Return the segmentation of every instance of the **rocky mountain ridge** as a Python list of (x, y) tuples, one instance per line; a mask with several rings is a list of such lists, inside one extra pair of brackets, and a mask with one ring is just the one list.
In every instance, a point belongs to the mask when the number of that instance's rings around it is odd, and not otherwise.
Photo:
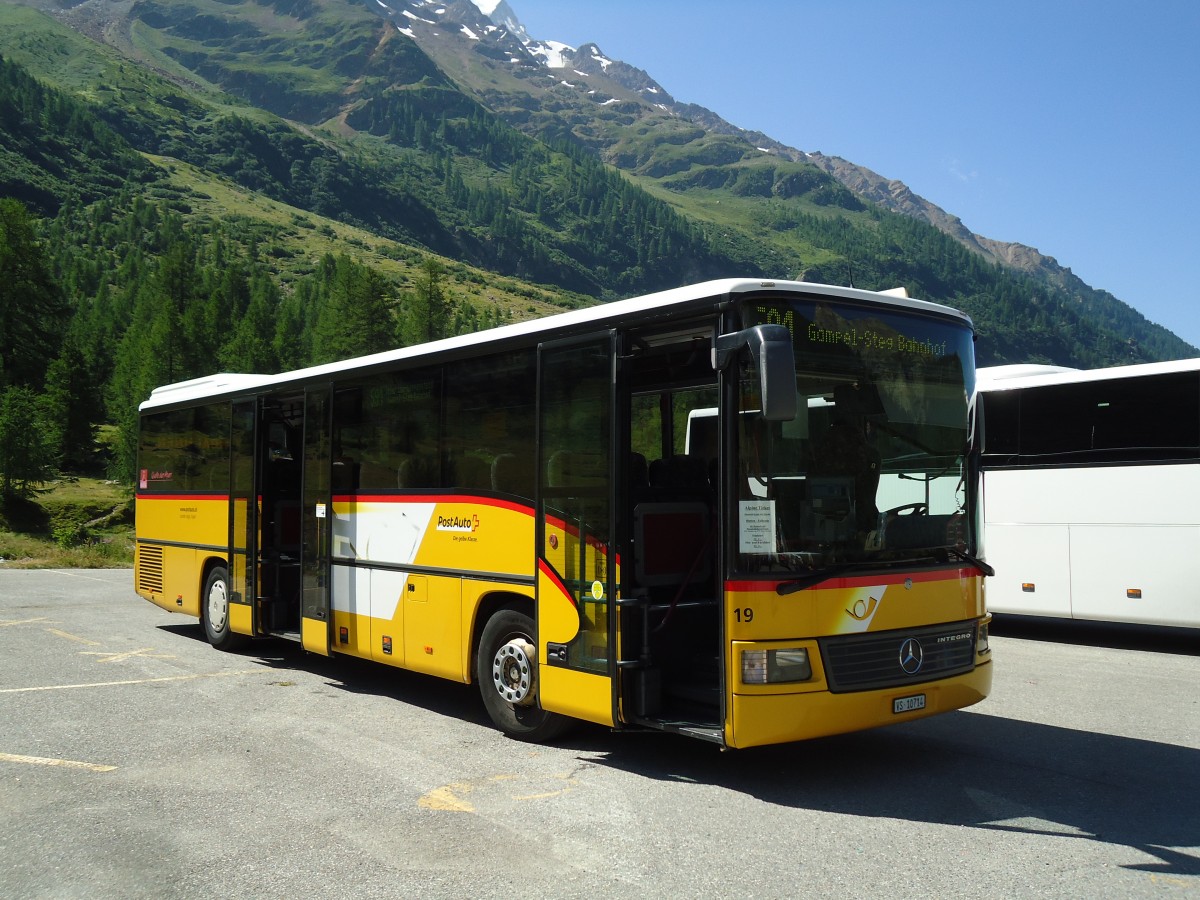
[[(912, 191), (902, 180), (890, 179), (844, 158), (791, 147), (760, 131), (741, 129), (700, 104), (679, 102), (646, 71), (606, 55), (596, 43), (585, 43), (577, 49), (558, 41), (537, 39), (529, 35), (514, 9), (504, 0), (454, 0), (448, 4), (429, 0), (381, 0), (394, 16), (419, 16), (418, 10), (437, 17), (424, 23), (457, 23), (466, 34), (474, 24), (482, 41), (509, 47), (513, 63), (538, 65), (567, 74), (575, 73), (606, 80), (659, 109), (694, 123), (711, 132), (738, 137), (755, 146), (789, 160), (815, 165), (866, 201), (932, 225), (990, 261), (1067, 285), (1074, 276), (1054, 259), (1027, 245), (984, 237), (971, 231), (959, 218)], [(410, 29), (410, 35), (425, 46), (429, 37), (417, 29)], [(522, 57), (516, 45), (526, 52)]]

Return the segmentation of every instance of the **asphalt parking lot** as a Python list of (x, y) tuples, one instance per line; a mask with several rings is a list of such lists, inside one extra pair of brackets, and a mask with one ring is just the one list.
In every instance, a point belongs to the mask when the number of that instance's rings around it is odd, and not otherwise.
[(789, 746), (723, 753), (711, 745), (660, 734), (618, 734), (583, 725), (554, 747), (509, 741), (491, 727), (473, 688), (364, 663), (315, 657), (282, 640), (257, 643), (247, 653), (223, 654), (208, 647), (197, 621), (163, 612), (134, 595), (129, 571), (0, 571), (0, 897), (100, 897), (652, 897), (1105, 896), (1200, 896), (1200, 644), (1191, 638), (996, 629), (994, 694), (970, 710), (865, 733)]

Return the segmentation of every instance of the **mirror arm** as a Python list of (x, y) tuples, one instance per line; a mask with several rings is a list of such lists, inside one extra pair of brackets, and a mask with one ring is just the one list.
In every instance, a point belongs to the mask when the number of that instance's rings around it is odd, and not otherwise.
[(749, 349), (758, 365), (762, 345), (773, 340), (790, 344), (792, 337), (785, 326), (776, 324), (757, 325), (737, 332), (714, 336), (712, 352), (712, 366), (715, 371), (720, 371), (728, 367), (743, 349)]
[(734, 333), (714, 336), (712, 351), (712, 365), (718, 372), (729, 366), (744, 349), (749, 349), (759, 374), (764, 418), (768, 420), (787, 421), (796, 415), (795, 386), (795, 369), (790, 331), (784, 326), (779, 324), (760, 324)]

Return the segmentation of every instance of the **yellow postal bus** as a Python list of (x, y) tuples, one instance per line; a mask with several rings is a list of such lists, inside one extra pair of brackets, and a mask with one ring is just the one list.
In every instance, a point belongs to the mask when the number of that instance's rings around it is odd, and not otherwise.
[(803, 283), (724, 279), (418, 346), (272, 376), (218, 375), (158, 388), (141, 406), (134, 587), (141, 596), (165, 609), (200, 618), (211, 644), (224, 649), (267, 635), (291, 639), (317, 655), (343, 654), (477, 685), (497, 727), (518, 739), (549, 740), (574, 718), (615, 728), (674, 731), (733, 748), (784, 742), (878, 726), (965, 707), (986, 697), (992, 680), (981, 560), (976, 558), (976, 490), (969, 413), (974, 381), (971, 322), (955, 310), (901, 296)]

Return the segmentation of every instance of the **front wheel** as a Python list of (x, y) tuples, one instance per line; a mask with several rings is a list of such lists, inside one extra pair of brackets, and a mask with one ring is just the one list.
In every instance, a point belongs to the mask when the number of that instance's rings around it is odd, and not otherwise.
[(541, 709), (538, 700), (537, 657), (534, 639), (534, 622), (527, 614), (505, 607), (492, 615), (484, 627), (476, 659), (476, 676), (485, 707), (493, 722), (507, 735), (519, 740), (538, 743), (551, 741), (569, 728), (571, 719)]
[(205, 583), (202, 615), (206, 636), (212, 646), (221, 650), (233, 650), (244, 642), (244, 636), (231, 632), (229, 618), (229, 585), (227, 569), (222, 566), (217, 566), (210, 571)]

